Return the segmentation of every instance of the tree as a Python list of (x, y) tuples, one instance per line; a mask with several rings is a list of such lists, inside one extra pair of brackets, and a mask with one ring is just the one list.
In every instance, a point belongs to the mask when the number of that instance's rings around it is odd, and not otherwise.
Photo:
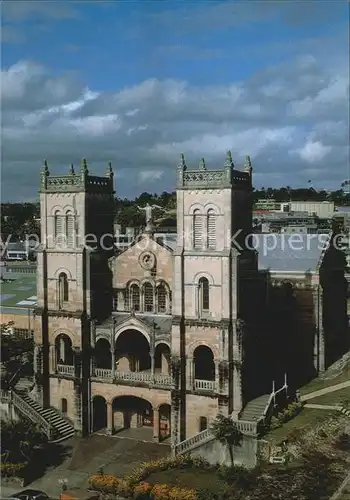
[(29, 462), (33, 457), (37, 448), (46, 444), (48, 440), (47, 437), (38, 427), (31, 423), (26, 421), (21, 420), (16, 422), (3, 421), (1, 427), (1, 436), (2, 462), (18, 463)]
[(230, 456), (231, 464), (234, 465), (233, 448), (235, 446), (241, 446), (243, 437), (242, 433), (239, 430), (236, 423), (229, 417), (219, 414), (216, 419), (211, 426), (211, 431), (214, 436), (218, 441), (227, 446)]

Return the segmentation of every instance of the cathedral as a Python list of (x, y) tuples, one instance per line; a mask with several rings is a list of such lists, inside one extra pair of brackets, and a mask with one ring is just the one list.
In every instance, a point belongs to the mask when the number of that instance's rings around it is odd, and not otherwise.
[[(37, 301), (34, 332), (35, 346), (34, 360), (35, 386), (33, 396), (41, 407), (55, 409), (78, 434), (85, 435), (98, 431), (116, 435), (126, 429), (142, 429), (144, 435), (157, 442), (167, 440), (175, 447), (204, 435), (219, 413), (229, 416), (247, 427), (266, 415), (271, 389), (277, 392), (279, 386), (287, 392), (292, 365), (302, 366), (306, 347), (295, 348), (301, 337), (294, 332), (285, 333), (288, 310), (272, 305), (271, 277), (268, 269), (258, 269), (259, 251), (252, 243), (252, 166), (248, 156), (243, 170), (237, 170), (229, 152), (221, 169), (207, 169), (203, 158), (196, 169), (189, 169), (182, 154), (177, 171), (177, 234), (158, 234), (152, 221), (152, 206), (140, 207), (145, 213), (145, 228), (126, 249), (117, 253), (114, 242), (114, 177), (110, 164), (104, 177), (92, 176), (84, 159), (78, 172), (73, 169), (65, 176), (52, 176), (47, 164), (42, 168), (40, 185), (41, 241), (37, 267)], [(313, 321), (310, 328), (313, 371), (323, 371), (332, 341), (327, 341), (327, 327)], [(332, 276), (332, 296), (341, 297), (342, 279), (339, 264)], [(246, 410), (252, 401), (262, 401), (260, 417)], [(342, 305), (338, 301), (329, 317), (342, 316)], [(289, 298), (283, 277), (278, 290)], [(332, 332), (340, 338), (344, 333), (342, 326)], [(305, 274), (303, 292), (312, 283)], [(290, 365), (286, 355), (292, 351), (295, 357)], [(281, 310), (284, 318), (275, 324)]]

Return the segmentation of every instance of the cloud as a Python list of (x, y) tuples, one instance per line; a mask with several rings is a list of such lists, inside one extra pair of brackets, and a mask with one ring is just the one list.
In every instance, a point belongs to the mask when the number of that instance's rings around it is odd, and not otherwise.
[(59, 20), (64, 19), (76, 18), (78, 15), (77, 10), (73, 8), (74, 2), (60, 1), (55, 1), (47, 2), (42, 0), (38, 1), (30, 0), (26, 1), (4, 0), (2, 3), (2, 15), (4, 19), (11, 21), (20, 21), (34, 17), (41, 17), (55, 19)]
[(24, 33), (18, 28), (14, 26), (9, 25), (5, 25), (1, 27), (1, 43), (16, 44), (24, 43), (26, 41), (26, 37)]
[(208, 168), (223, 168), (226, 150), (232, 151), (234, 161), (238, 166), (242, 165), (245, 153), (253, 157), (254, 181), (260, 185), (305, 184), (305, 174), (312, 178), (314, 187), (337, 187), (347, 175), (349, 133), (348, 60), (339, 58), (334, 65), (326, 63), (309, 53), (281, 64), (265, 68), (243, 81), (233, 81), (223, 85), (194, 86), (185, 80), (151, 78), (126, 88), (115, 88), (108, 92), (90, 88), (73, 73), (54, 74), (50, 69), (32, 61), (20, 61), (2, 71), (2, 120), (3, 124), (2, 173), (3, 199), (35, 198), (39, 180), (39, 169), (44, 158), (48, 159), (51, 171), (59, 173), (68, 169), (71, 163), (87, 156), (92, 172), (102, 175), (108, 160), (116, 166), (116, 193), (123, 196), (137, 195), (142, 185), (142, 191), (173, 190), (176, 182), (176, 168), (180, 152), (184, 152), (189, 167), (196, 168), (200, 157), (204, 156)]

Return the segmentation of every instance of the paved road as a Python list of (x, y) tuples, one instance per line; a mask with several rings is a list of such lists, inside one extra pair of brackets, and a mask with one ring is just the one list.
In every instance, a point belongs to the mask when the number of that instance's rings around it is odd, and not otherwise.
[[(330, 386), (326, 388), (306, 394), (301, 396), (301, 401), (307, 401), (314, 398), (321, 396), (325, 394), (331, 393), (344, 388), (349, 387), (350, 389), (350, 380), (334, 385)], [(349, 392), (349, 397), (350, 395), (350, 390)]]
[[(83, 488), (88, 487), (88, 479), (102, 467), (105, 474), (112, 474), (120, 477), (130, 473), (143, 462), (161, 458), (170, 454), (170, 446), (162, 445), (150, 442), (143, 442), (135, 439), (94, 435), (85, 438), (74, 438), (63, 444), (71, 447), (67, 458), (59, 465), (47, 471), (44, 476), (31, 483), (28, 487), (41, 490), (48, 494), (52, 498), (58, 498), (61, 490), (59, 481), (63, 479), (67, 480), (68, 489)], [(4, 487), (2, 497), (11, 495), (24, 488)]]

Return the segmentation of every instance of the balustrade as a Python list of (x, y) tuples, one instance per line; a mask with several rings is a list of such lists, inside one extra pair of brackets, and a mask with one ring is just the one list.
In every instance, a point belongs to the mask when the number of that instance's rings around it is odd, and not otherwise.
[(214, 381), (206, 380), (202, 380), (196, 379), (195, 382), (194, 387), (195, 385), (195, 390), (211, 391), (215, 391), (216, 386), (216, 382)]
[(173, 386), (173, 380), (171, 376), (163, 374), (153, 373), (151, 371), (131, 372), (120, 372), (116, 371), (113, 376), (113, 370), (109, 369), (95, 368), (94, 373), (94, 377), (106, 380), (116, 380), (130, 382), (140, 382), (159, 385), (162, 386)]
[(66, 375), (74, 376), (75, 372), (75, 368), (74, 365), (68, 365), (58, 364), (57, 367), (57, 371), (59, 374)]
[(95, 368), (95, 376), (99, 378), (106, 379), (112, 379), (112, 370), (110, 369), (99, 368)]
[(27, 402), (14, 392), (12, 392), (12, 402), (15, 408), (19, 410), (24, 416), (30, 419), (34, 423), (39, 425), (47, 436), (49, 440), (52, 438), (53, 430), (49, 422), (46, 421), (44, 417)]
[(175, 455), (185, 453), (198, 446), (199, 445), (212, 439), (214, 439), (214, 437), (209, 428), (181, 442), (177, 445), (175, 447)]

